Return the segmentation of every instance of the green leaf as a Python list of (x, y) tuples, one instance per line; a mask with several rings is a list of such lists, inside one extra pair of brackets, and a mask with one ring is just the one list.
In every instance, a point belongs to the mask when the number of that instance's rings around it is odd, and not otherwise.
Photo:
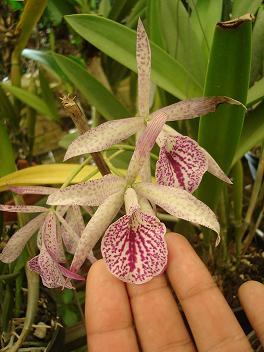
[[(136, 72), (136, 61), (135, 57), (136, 37), (136, 32), (122, 25), (107, 19), (93, 15), (72, 15), (66, 17), (67, 22), (71, 25), (73, 29), (85, 39), (105, 53), (127, 67)], [(151, 42), (152, 58), (152, 78), (154, 83), (179, 98), (184, 99), (188, 96), (197, 96), (201, 95), (202, 87), (190, 73), (177, 61), (156, 45)]]
[(260, 144), (264, 139), (264, 101), (253, 110), (248, 112), (247, 116), (246, 116), (242, 132), (238, 148), (237, 148), (232, 164), (233, 165), (248, 151), (254, 147)]
[(0, 139), (1, 143), (0, 152), (0, 177), (1, 177), (14, 171), (16, 168), (15, 160), (12, 146), (9, 138), (9, 134), (6, 126), (4, 122), (0, 120)]
[(126, 109), (115, 97), (111, 92), (110, 92), (98, 81), (86, 70), (78, 64), (72, 60), (64, 56), (57, 54), (53, 54), (56, 61), (61, 70), (66, 74), (68, 78), (74, 86), (78, 89), (91, 105), (95, 106), (95, 107), (107, 120), (111, 120), (117, 118), (121, 118), (130, 116), (129, 112)]
[(148, 0), (138, 0), (133, 7), (126, 21), (126, 25), (131, 28), (134, 28), (137, 24), (138, 19), (139, 17), (143, 17), (146, 7), (146, 1)]
[(18, 127), (18, 122), (19, 120), (15, 110), (9, 99), (4, 91), (0, 84), (0, 120), (8, 120), (13, 127), (16, 128)]
[(259, 8), (257, 16), (253, 30), (252, 45), (252, 56), (251, 71), (250, 84), (252, 84), (256, 81), (263, 77), (264, 73), (264, 6), (263, 6)]
[(54, 25), (58, 25), (60, 24), (62, 20), (64, 15), (70, 14), (74, 12), (75, 12), (74, 6), (71, 5), (69, 1), (61, 0), (48, 0), (47, 8), (49, 16), (49, 18), (53, 23)]
[(148, 0), (147, 5), (147, 10), (146, 14), (148, 27), (148, 35), (149, 39), (163, 49), (165, 48), (165, 44), (162, 31), (160, 29), (162, 26), (162, 19), (160, 15), (161, 9), (161, 4), (160, 0)]
[(185, 70), (192, 74), (200, 84), (202, 86), (203, 86), (205, 78), (207, 59), (201, 47), (196, 34), (191, 25), (190, 17), (183, 4), (180, 0), (165, 0), (167, 1), (160, 0), (161, 12), (160, 10), (161, 24), (161, 28), (164, 34), (167, 50), (171, 56), (175, 57), (180, 64), (185, 68)]
[(6, 90), (12, 94), (17, 98), (34, 109), (38, 112), (45, 117), (52, 120), (53, 118), (52, 114), (48, 105), (40, 98), (34, 94), (21, 88), (5, 84), (2, 84), (2, 87)]
[(49, 82), (46, 77), (43, 71), (43, 70), (40, 69), (39, 72), (39, 79), (40, 83), (41, 93), (43, 99), (47, 104), (54, 120), (58, 120), (59, 118), (57, 106), (52, 90), (50, 89)]
[[(235, 99), (245, 104), (246, 102), (249, 80), (251, 52), (251, 44), (252, 18), (248, 16), (242, 20), (233, 22), (233, 26), (230, 26), (230, 21), (226, 26), (225, 22), (218, 24), (215, 31), (209, 64), (204, 96), (224, 95)], [(199, 144), (207, 150), (215, 159), (227, 174), (230, 170), (235, 153), (238, 145), (243, 125), (245, 111), (241, 106), (227, 105), (221, 105), (215, 113), (211, 113), (201, 118), (199, 128)], [(202, 182), (198, 191), (198, 197), (212, 208), (216, 208), (221, 188), (223, 184), (210, 174), (206, 174)]]
[(255, 14), (262, 2), (262, 0), (234, 0), (233, 3), (232, 13), (232, 17), (234, 18), (245, 15), (245, 14), (249, 13), (253, 15)]
[(260, 100), (264, 97), (264, 77), (258, 81), (254, 83), (254, 85), (249, 88), (248, 93), (247, 102), (247, 106), (250, 106), (254, 104)]
[(25, 58), (31, 59), (38, 62), (44, 65), (46, 69), (47, 68), (54, 74), (55, 74), (57, 78), (61, 79), (61, 77), (64, 81), (69, 82), (67, 77), (60, 68), (57, 64), (53, 56), (51, 51), (43, 51), (31, 49), (24, 49), (22, 52), (22, 56), (27, 57)]
[(222, 14), (223, 0), (213, 0), (215, 1), (207, 0), (198, 0), (195, 7), (192, 11), (190, 21), (191, 25), (197, 36), (199, 42), (203, 49), (206, 58), (208, 58), (213, 38), (214, 30), (216, 25), (221, 19)]

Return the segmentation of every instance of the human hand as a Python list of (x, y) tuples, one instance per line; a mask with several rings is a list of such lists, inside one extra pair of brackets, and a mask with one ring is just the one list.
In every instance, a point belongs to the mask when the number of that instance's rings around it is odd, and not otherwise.
[[(86, 317), (89, 352), (134, 352), (142, 350), (146, 352), (199, 351), (221, 352), (230, 351), (246, 352), (252, 350), (244, 333), (222, 294), (216, 285), (207, 269), (188, 242), (183, 236), (171, 233), (166, 235), (169, 253), (168, 266), (166, 271), (168, 279), (182, 307), (193, 335), (194, 341), (192, 340), (184, 323), (170, 287), (164, 273), (142, 285), (126, 284), (114, 277), (107, 269), (105, 263), (101, 260), (95, 263), (89, 271), (86, 290)], [(264, 344), (264, 285), (253, 281), (243, 284), (239, 291), (239, 297), (251, 323)]]

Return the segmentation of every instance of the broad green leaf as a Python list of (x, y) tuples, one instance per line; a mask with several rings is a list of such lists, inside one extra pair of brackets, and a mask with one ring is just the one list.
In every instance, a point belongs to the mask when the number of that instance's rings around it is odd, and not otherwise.
[(191, 25), (191, 21), (188, 13), (180, 0), (159, 0), (161, 9), (160, 13), (161, 21), (161, 28), (164, 34), (166, 44), (168, 53), (177, 59), (178, 62), (184, 67), (186, 71), (190, 72), (203, 87), (206, 71), (207, 59), (201, 47), (196, 34)]
[(162, 31), (160, 30), (162, 26), (162, 19), (160, 15), (161, 9), (161, 4), (160, 0), (148, 0), (147, 3), (147, 9), (146, 13), (148, 28), (148, 35), (149, 39), (163, 49), (165, 48), (165, 44)]
[(110, 14), (111, 7), (110, 0), (101, 0), (100, 3), (98, 10), (98, 14), (104, 16), (104, 17), (108, 17), (109, 12)]
[(221, 20), (222, 12), (223, 0), (213, 0), (215, 1), (207, 0), (198, 0), (195, 7), (193, 9), (191, 15), (191, 25), (197, 36), (199, 42), (203, 49), (206, 58), (208, 58), (210, 50), (214, 32), (215, 27), (217, 23)]
[(54, 95), (51, 89), (50, 90), (49, 82), (46, 77), (43, 71), (40, 68), (39, 73), (39, 77), (41, 92), (42, 97), (49, 107), (50, 113), (51, 113), (54, 120), (58, 120), (59, 117), (58, 112), (57, 106)]
[(232, 13), (232, 17), (234, 18), (245, 15), (245, 14), (249, 13), (253, 15), (255, 14), (262, 2), (262, 0), (234, 0), (233, 3)]
[[(107, 19), (93, 15), (72, 15), (65, 17), (67, 21), (75, 31), (88, 41), (105, 53), (127, 67), (136, 72), (136, 61), (135, 57), (136, 39), (136, 32), (122, 25)], [(202, 92), (202, 87), (192, 75), (177, 61), (156, 45), (151, 42), (152, 58), (152, 80), (159, 86), (179, 98), (184, 99), (188, 96), (200, 96)]]
[[(222, 95), (231, 97), (245, 104), (246, 102), (249, 80), (251, 52), (251, 43), (252, 19), (250, 15), (242, 20), (233, 22), (234, 26), (230, 26), (230, 22), (223, 22), (218, 24), (215, 31), (210, 58), (204, 95), (207, 96)], [(245, 110), (239, 106), (226, 105), (221, 107), (215, 112), (200, 118), (198, 143), (209, 152), (219, 164), (222, 169), (227, 173), (230, 171), (231, 166), (239, 141), (243, 125)], [(218, 201), (222, 183), (212, 176), (208, 174), (206, 174), (199, 188), (198, 193), (199, 198), (211, 207), (215, 209)]]
[(247, 116), (246, 116), (242, 132), (238, 148), (237, 148), (232, 164), (233, 165), (249, 150), (263, 142), (264, 138), (264, 102), (263, 102), (253, 110), (248, 112)]
[[(0, 178), (0, 191), (8, 190), (8, 186), (15, 185), (42, 185), (63, 184), (64, 182), (71, 173), (79, 167), (79, 164), (54, 164), (48, 165), (39, 165), (30, 167), (13, 172), (7, 175)], [(83, 168), (73, 180), (72, 183), (80, 182), (89, 174), (97, 169), (96, 166), (88, 165)], [(98, 174), (90, 179), (95, 179), (100, 177), (100, 173), (98, 171)]]
[(264, 74), (264, 5), (259, 8), (257, 16), (253, 30), (252, 45), (252, 56), (251, 71), (250, 84), (252, 84), (262, 78)]
[(38, 62), (44, 65), (46, 69), (47, 68), (54, 74), (55, 74), (57, 78), (62, 79), (68, 82), (68, 78), (66, 76), (57, 64), (55, 60), (52, 55), (52, 51), (43, 51), (31, 49), (24, 49), (22, 52), (22, 56), (27, 57), (25, 58), (31, 59)]
[(74, 12), (75, 12), (74, 6), (68, 1), (64, 0), (48, 0), (47, 9), (49, 18), (53, 23), (54, 25), (58, 25), (60, 24), (62, 20), (64, 15), (70, 14)]
[(122, 104), (116, 99), (114, 95), (110, 92), (98, 81), (86, 70), (78, 64), (72, 60), (64, 56), (57, 54), (53, 54), (56, 61), (61, 70), (66, 74), (68, 78), (71, 82), (81, 93), (87, 100), (93, 106), (108, 120), (119, 118), (128, 117), (130, 114)]
[(146, 7), (146, 1), (148, 0), (138, 0), (135, 4), (131, 10), (129, 15), (128, 16), (126, 21), (126, 25), (131, 28), (135, 27), (137, 23), (139, 17), (144, 17), (143, 15), (145, 11)]
[(2, 88), (14, 95), (17, 98), (34, 109), (39, 113), (45, 117), (49, 119), (53, 119), (53, 117), (49, 107), (43, 100), (34, 94), (21, 88), (5, 84), (2, 84)]
[(15, 160), (11, 143), (10, 144), (9, 134), (7, 128), (5, 124), (1, 119), (0, 122), (0, 139), (1, 143), (0, 150), (0, 176), (3, 176), (15, 170), (16, 170)]
[(264, 78), (263, 76), (260, 80), (255, 82), (254, 85), (249, 88), (248, 93), (247, 101), (247, 105), (250, 106), (262, 99), (264, 96)]
[(18, 126), (18, 122), (19, 120), (15, 110), (9, 99), (0, 84), (0, 120), (5, 120), (5, 119), (15, 128), (19, 127)]

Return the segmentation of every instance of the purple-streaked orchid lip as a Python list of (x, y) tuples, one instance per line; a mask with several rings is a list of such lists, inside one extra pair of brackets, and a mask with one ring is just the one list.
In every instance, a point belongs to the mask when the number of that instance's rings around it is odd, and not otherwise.
[(122, 217), (110, 226), (106, 232), (101, 245), (102, 254), (106, 262), (108, 268), (112, 274), (121, 280), (128, 283), (141, 284), (151, 280), (155, 276), (163, 272), (167, 262), (168, 253), (166, 243), (164, 239), (164, 235), (166, 231), (166, 227), (154, 216), (142, 213), (138, 208), (130, 215), (126, 215)]
[(156, 174), (157, 182), (162, 185), (174, 187), (180, 187), (191, 193), (196, 190), (200, 183), (204, 174), (207, 170), (208, 166), (207, 160), (203, 152), (197, 143), (190, 138), (185, 136), (170, 136), (164, 143), (160, 150), (159, 158), (156, 167)]

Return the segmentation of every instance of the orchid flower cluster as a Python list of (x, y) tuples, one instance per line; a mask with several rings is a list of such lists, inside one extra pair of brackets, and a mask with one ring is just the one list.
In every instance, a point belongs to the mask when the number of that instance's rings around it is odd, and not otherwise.
[[(198, 187), (206, 170), (227, 183), (232, 183), (211, 156), (192, 139), (177, 132), (165, 124), (170, 121), (189, 119), (214, 111), (221, 103), (241, 104), (230, 98), (221, 96), (203, 97), (179, 102), (163, 108), (153, 113), (149, 113), (151, 54), (148, 38), (141, 21), (138, 21), (136, 54), (138, 73), (138, 116), (104, 123), (79, 136), (69, 147), (65, 156), (65, 160), (82, 154), (99, 152), (137, 133), (136, 146), (125, 177), (110, 174), (98, 179), (76, 184), (59, 190), (51, 187), (33, 186), (14, 187), (10, 190), (21, 194), (32, 193), (48, 195), (47, 204), (52, 207), (0, 205), (0, 210), (15, 212), (35, 212), (40, 214), (15, 233), (8, 242), (0, 256), (0, 260), (6, 263), (12, 262), (19, 256), (27, 242), (34, 233), (38, 231), (37, 242), (40, 253), (29, 261), (29, 268), (41, 276), (43, 284), (48, 287), (73, 287), (70, 280), (84, 280), (78, 272), (86, 260), (94, 261), (93, 248), (102, 236), (101, 249), (103, 257), (110, 272), (124, 282), (140, 284), (148, 281), (165, 270), (168, 254), (165, 239), (166, 227), (157, 217), (154, 210), (157, 205), (173, 216), (210, 228), (218, 234), (217, 243), (219, 243), (219, 224), (215, 215), (209, 207), (190, 194)], [(156, 183), (152, 182), (150, 168), (150, 152), (156, 142), (160, 146), (160, 153), (156, 168)], [(98, 207), (85, 227), (80, 207)], [(67, 264), (65, 250), (74, 256), (69, 268)], [(125, 214), (114, 221), (121, 208), (125, 210)]]

